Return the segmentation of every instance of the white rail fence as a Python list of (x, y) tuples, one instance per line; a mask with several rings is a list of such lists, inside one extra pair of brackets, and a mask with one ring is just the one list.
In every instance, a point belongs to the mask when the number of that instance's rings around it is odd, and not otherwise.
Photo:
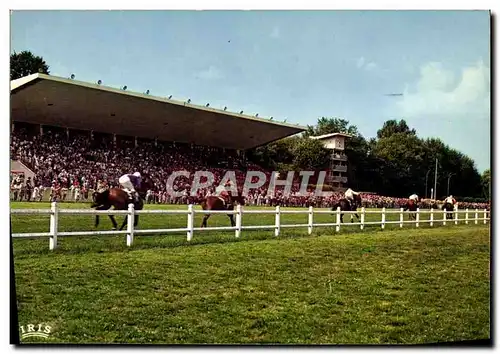
[[(382, 208), (381, 210), (367, 210), (363, 207), (360, 212), (340, 211), (340, 207), (336, 211), (326, 210), (319, 210), (311, 208), (298, 210), (282, 210), (279, 205), (275, 209), (259, 210), (245, 210), (239, 205), (233, 211), (215, 211), (195, 210), (193, 205), (188, 205), (187, 210), (135, 210), (131, 203), (128, 210), (115, 210), (97, 211), (93, 209), (59, 209), (58, 204), (53, 202), (50, 209), (11, 209), (11, 214), (34, 215), (50, 215), (50, 232), (32, 233), (13, 233), (12, 238), (26, 238), (49, 237), (49, 250), (56, 249), (58, 237), (75, 236), (94, 236), (126, 234), (126, 246), (132, 246), (135, 235), (148, 234), (186, 232), (188, 242), (192, 239), (195, 231), (234, 231), (236, 238), (240, 237), (243, 230), (274, 229), (274, 235), (278, 237), (282, 228), (306, 228), (310, 235), (315, 227), (335, 227), (337, 233), (342, 227), (359, 226), (362, 231), (366, 225), (380, 225), (383, 230), (387, 224), (399, 224), (400, 229), (406, 224), (414, 224), (416, 228), (421, 224), (428, 223), (431, 227), (439, 223), (443, 225), (450, 223), (457, 224), (463, 220), (466, 224), (472, 223), (477, 225), (481, 220), (485, 225), (490, 219), (488, 209), (461, 210), (455, 209), (452, 213), (452, 219), (447, 219), (448, 212), (438, 209), (422, 210), (418, 209), (414, 212), (406, 211), (402, 208), (398, 210)], [(82, 231), (62, 232), (58, 230), (58, 219), (60, 214), (85, 215), (127, 215), (127, 229), (120, 231)], [(134, 216), (144, 214), (185, 214), (187, 217), (186, 228), (150, 229), (134, 229)], [(231, 214), (236, 215), (235, 226), (217, 227), (194, 227), (194, 214)], [(271, 225), (243, 225), (243, 217), (247, 214), (275, 214), (275, 223)], [(303, 224), (282, 224), (281, 219), (282, 214), (308, 214), (308, 222)], [(314, 223), (314, 214), (335, 214), (335, 222), (329, 223)], [(341, 214), (345, 214), (344, 218), (352, 214), (359, 214), (359, 222), (351, 222), (341, 223)], [(380, 221), (365, 221), (367, 214), (377, 214), (381, 215)], [(390, 214), (399, 214), (399, 220), (386, 220), (386, 216)], [(415, 214), (415, 220), (404, 220), (404, 215)], [(420, 217), (425, 214), (429, 214), (428, 220)], [(465, 218), (459, 218), (459, 214), (465, 214)], [(479, 217), (480, 212), (483, 216)]]

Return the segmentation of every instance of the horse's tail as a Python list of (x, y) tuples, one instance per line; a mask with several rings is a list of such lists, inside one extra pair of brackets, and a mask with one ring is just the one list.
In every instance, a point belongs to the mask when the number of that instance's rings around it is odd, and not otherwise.
[(333, 211), (337, 211), (338, 208), (341, 207), (340, 203), (336, 203), (335, 206), (334, 204), (331, 210)]
[(206, 206), (207, 206), (206, 200), (203, 200), (200, 204), (203, 210), (206, 210)]

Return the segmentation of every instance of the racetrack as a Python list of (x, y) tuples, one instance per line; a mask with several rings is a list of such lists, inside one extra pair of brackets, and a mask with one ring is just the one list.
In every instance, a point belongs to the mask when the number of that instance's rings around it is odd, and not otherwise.
[[(332, 228), (316, 228), (312, 236), (307, 236), (306, 230), (287, 229), (276, 239), (270, 230), (243, 232), (240, 240), (235, 239), (234, 233), (197, 233), (188, 245), (184, 234), (165, 236), (138, 236), (132, 248), (125, 247), (124, 236), (59, 238), (60, 248), (49, 252), (47, 239), (14, 240), (16, 280), (20, 324), (36, 321), (52, 325), (51, 335), (47, 339), (31, 338), (23, 341), (91, 343), (416, 343), (489, 338), (490, 245), (489, 225), (446, 226), (418, 228), (408, 225), (401, 231), (397, 225), (387, 225), (385, 232), (378, 226), (370, 226), (360, 233), (358, 227), (344, 228), (337, 235)], [(48, 217), (12, 216), (12, 232), (44, 231), (48, 229)], [(149, 215), (142, 217), (140, 228), (184, 227), (185, 216), (165, 216)], [(92, 216), (64, 216), (61, 224), (64, 231), (92, 229)], [(268, 224), (273, 222), (273, 215), (246, 215), (253, 223)], [(211, 218), (211, 225), (229, 225), (227, 217), (220, 215)], [(283, 215), (292, 223), (305, 223), (306, 215)], [(109, 228), (109, 221), (103, 218), (103, 230)], [(327, 222), (335, 219), (324, 214)]]

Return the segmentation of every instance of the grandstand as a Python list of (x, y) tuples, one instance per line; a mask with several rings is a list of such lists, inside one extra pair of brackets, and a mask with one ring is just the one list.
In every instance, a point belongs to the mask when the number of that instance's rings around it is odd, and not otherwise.
[[(271, 172), (246, 160), (245, 151), (304, 131), (304, 127), (193, 104), (89, 83), (41, 74), (34, 74), (11, 82), (11, 177), (20, 176), (31, 177), (33, 190), (26, 191), (26, 184), (18, 194), (25, 197), (33, 192), (32, 200), (48, 200), (55, 182), (62, 188), (61, 200), (88, 200), (98, 181), (107, 181), (109, 186), (115, 186), (119, 175), (137, 170), (149, 173), (155, 183), (155, 190), (149, 195), (153, 203), (197, 203), (216, 188), (201, 189), (196, 197), (188, 195), (191, 180), (181, 178), (176, 180), (174, 188), (187, 191), (184, 196), (174, 198), (167, 193), (165, 181), (174, 170), (207, 170), (213, 173), (217, 184), (228, 169), (235, 171), (238, 184), (243, 184), (246, 170), (260, 170), (270, 179)], [(315, 176), (310, 179), (311, 186), (306, 196), (297, 195), (300, 185), (298, 176), (292, 187), (292, 197), (286, 199), (277, 186), (275, 196), (267, 193), (268, 183), (248, 195), (248, 205), (312, 206), (324, 207), (333, 205), (343, 194), (339, 192), (328, 198), (315, 196), (313, 191)], [(346, 187), (346, 158), (343, 152), (343, 141), (348, 135), (336, 133), (313, 138), (321, 140), (327, 148), (331, 148), (333, 156), (328, 177), (333, 190)], [(364, 194), (364, 206), (398, 207), (404, 199)], [(471, 203), (460, 203), (464, 207), (472, 207)]]
[(167, 98), (135, 93), (120, 89), (37, 73), (11, 82), (11, 120), (14, 126), (18, 122), (34, 124), (41, 126), (45, 125), (138, 138), (156, 139), (160, 141), (184, 143), (238, 150), (250, 149), (304, 131), (305, 127), (275, 121), (179, 101)]
[[(164, 179), (174, 170), (187, 169), (193, 171), (199, 169), (211, 170), (219, 179), (227, 168), (236, 170), (238, 179), (243, 178), (241, 172), (249, 168), (271, 173), (246, 161), (245, 151), (303, 131), (304, 127), (227, 111), (161, 97), (136, 93), (120, 89), (37, 73), (11, 82), (11, 121), (12, 125), (11, 156), (11, 170), (21, 164), (35, 175), (35, 185), (48, 188), (57, 180), (66, 189), (70, 189), (76, 179), (88, 189), (95, 189), (98, 180), (106, 180), (112, 185), (120, 175), (136, 169), (152, 173), (159, 193), (164, 191)], [(181, 181), (179, 187), (185, 187), (189, 181)]]

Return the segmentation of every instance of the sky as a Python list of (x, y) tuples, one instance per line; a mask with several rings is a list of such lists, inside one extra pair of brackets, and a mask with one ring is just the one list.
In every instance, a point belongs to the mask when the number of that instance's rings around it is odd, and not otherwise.
[[(374, 137), (385, 120), (404, 118), (420, 137), (438, 137), (451, 147), (473, 158), (480, 173), (490, 167), (490, 18), (487, 11), (13, 11), (11, 17), (11, 51), (29, 50), (45, 59), (52, 75), (68, 77), (73, 73), (77, 80), (95, 82), (100, 79), (104, 85), (116, 87), (127, 85), (129, 91), (143, 92), (149, 89), (151, 95), (166, 96), (221, 108), (227, 106), (229, 111), (247, 113), (303, 125), (313, 125), (321, 116), (347, 119), (367, 138)], [(400, 92), (402, 96), (386, 96)]]

